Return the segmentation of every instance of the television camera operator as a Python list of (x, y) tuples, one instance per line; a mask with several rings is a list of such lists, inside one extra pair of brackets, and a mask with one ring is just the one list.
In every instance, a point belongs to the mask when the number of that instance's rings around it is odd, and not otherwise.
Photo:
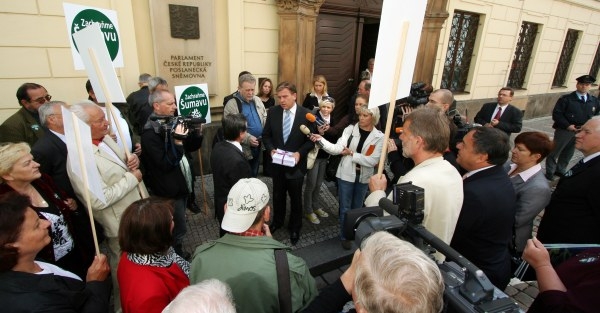
[[(419, 82), (412, 85), (409, 97), (398, 100), (401, 104), (397, 106), (395, 119), (393, 124), (397, 134), (400, 134), (406, 116), (415, 109), (424, 105), (442, 110), (449, 121), (448, 125), (450, 132), (448, 144), (443, 153), (443, 158), (458, 169), (458, 165), (456, 162), (457, 149), (455, 144), (460, 141), (470, 127), (464, 120), (461, 115), (456, 113), (456, 103), (450, 90), (446, 89), (439, 89), (431, 92), (431, 86)], [(392, 184), (397, 183), (398, 179), (412, 169), (415, 165), (412, 159), (404, 157), (402, 154), (401, 143), (399, 139), (395, 138), (388, 141), (388, 157), (394, 178), (387, 187), (390, 188)]]
[(143, 129), (141, 137), (141, 141), (144, 148), (142, 162), (146, 170), (144, 181), (151, 194), (162, 197), (172, 199), (174, 208), (173, 216), (174, 226), (173, 233), (174, 241), (173, 246), (177, 254), (185, 258), (189, 258), (189, 253), (183, 251), (182, 244), (186, 229), (185, 211), (187, 204), (188, 196), (192, 191), (192, 182), (193, 178), (189, 162), (185, 156), (186, 152), (196, 151), (201, 147), (202, 141), (201, 125), (204, 120), (186, 117), (175, 117), (176, 103), (173, 94), (167, 91), (160, 90), (152, 93), (149, 98), (153, 111)]

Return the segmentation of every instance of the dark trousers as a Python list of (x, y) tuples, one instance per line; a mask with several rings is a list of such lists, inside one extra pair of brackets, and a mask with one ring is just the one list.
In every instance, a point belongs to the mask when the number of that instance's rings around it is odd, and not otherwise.
[(286, 179), (284, 170), (272, 170), (273, 186), (273, 225), (280, 227), (284, 225), (286, 210), (286, 198), (289, 193), (291, 203), (290, 204), (291, 212), (288, 225), (289, 232), (299, 232), (302, 226), (302, 186), (304, 177), (290, 179)]

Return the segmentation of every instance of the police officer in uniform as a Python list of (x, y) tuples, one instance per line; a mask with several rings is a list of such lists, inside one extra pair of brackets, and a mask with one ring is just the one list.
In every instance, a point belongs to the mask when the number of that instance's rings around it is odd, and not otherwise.
[(600, 114), (600, 102), (597, 98), (588, 93), (592, 83), (594, 83), (596, 79), (590, 75), (584, 75), (577, 78), (576, 91), (560, 97), (555, 106), (552, 113), (553, 121), (555, 149), (546, 157), (546, 178), (551, 181), (554, 175), (562, 177), (566, 171), (568, 164), (574, 153), (575, 141), (575, 134), (579, 128), (593, 116)]

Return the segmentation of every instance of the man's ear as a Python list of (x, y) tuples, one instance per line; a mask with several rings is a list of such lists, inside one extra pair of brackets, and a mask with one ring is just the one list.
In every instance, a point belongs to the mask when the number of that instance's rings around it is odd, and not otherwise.
[(270, 221), (270, 217), (271, 209), (270, 205), (267, 205), (265, 210), (263, 214), (263, 218), (264, 222), (268, 222)]

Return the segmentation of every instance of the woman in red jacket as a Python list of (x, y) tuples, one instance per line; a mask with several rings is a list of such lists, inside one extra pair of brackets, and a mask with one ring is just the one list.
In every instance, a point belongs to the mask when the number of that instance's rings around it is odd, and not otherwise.
[(126, 210), (121, 219), (119, 230), (119, 243), (123, 252), (118, 267), (118, 279), (120, 290), (121, 305), (124, 313), (142, 312), (147, 313), (155, 312), (160, 313), (177, 295), (184, 288), (189, 285), (189, 262), (177, 255), (171, 245), (173, 241), (172, 231), (174, 226), (172, 215), (173, 209), (171, 203), (167, 200), (155, 198), (147, 198), (132, 203)]

